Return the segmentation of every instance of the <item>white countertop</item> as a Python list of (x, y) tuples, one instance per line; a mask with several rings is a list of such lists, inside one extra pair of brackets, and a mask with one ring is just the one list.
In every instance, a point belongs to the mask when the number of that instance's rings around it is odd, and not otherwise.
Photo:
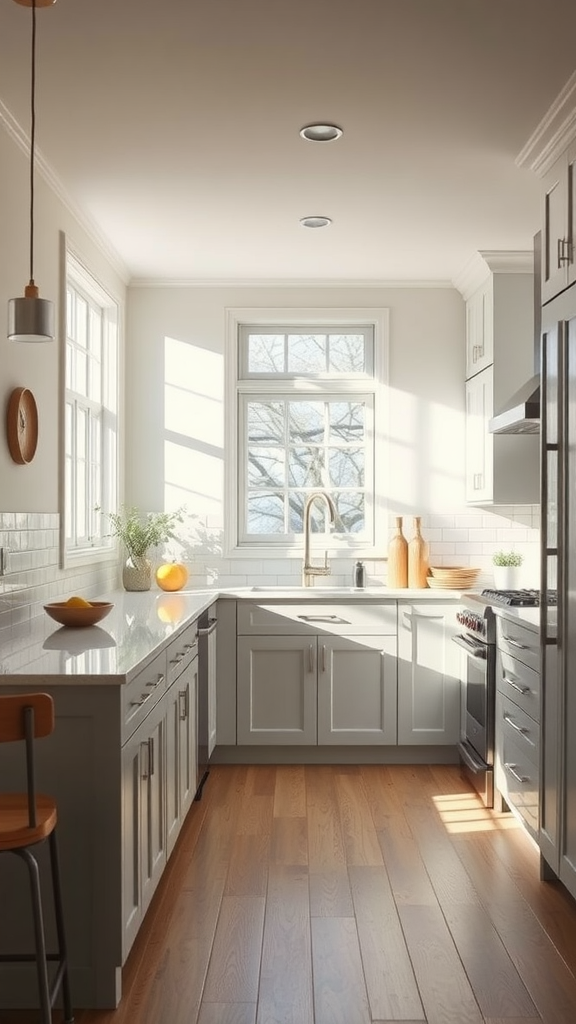
[(21, 685), (74, 685), (81, 679), (84, 685), (122, 684), (143, 667), (161, 646), (177, 635), (187, 624), (197, 618), (219, 598), (262, 600), (370, 601), (423, 600), (458, 601), (461, 591), (396, 589), (373, 587), (364, 589), (317, 587), (246, 587), (226, 590), (185, 590), (171, 593), (155, 590), (134, 593), (121, 590), (102, 595), (100, 599), (113, 602), (114, 608), (99, 625), (85, 628), (61, 628), (47, 615), (37, 616), (23, 624), (0, 631), (0, 686)]

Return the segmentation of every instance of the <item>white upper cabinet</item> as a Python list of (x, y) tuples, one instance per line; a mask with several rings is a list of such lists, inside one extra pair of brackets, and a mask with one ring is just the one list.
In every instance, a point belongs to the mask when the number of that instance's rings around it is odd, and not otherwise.
[(491, 365), (493, 358), (493, 296), (492, 279), (488, 278), (484, 283), (469, 299), (466, 306), (466, 380)]
[(556, 162), (544, 178), (542, 217), (542, 302), (545, 303), (576, 281), (576, 263), (574, 247), (576, 236), (576, 210), (573, 203), (576, 198), (576, 143), (572, 143)]

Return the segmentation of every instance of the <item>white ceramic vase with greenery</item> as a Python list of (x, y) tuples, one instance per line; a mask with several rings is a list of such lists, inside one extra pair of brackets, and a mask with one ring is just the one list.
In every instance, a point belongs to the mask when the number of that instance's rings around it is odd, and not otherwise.
[(164, 512), (141, 514), (137, 508), (121, 505), (119, 512), (108, 512), (98, 509), (108, 520), (110, 528), (108, 536), (117, 537), (125, 547), (127, 555), (122, 572), (123, 587), (128, 591), (149, 591), (152, 583), (152, 566), (148, 556), (150, 550), (166, 542), (174, 537), (177, 524), (183, 522), (183, 508), (173, 512)]
[(519, 589), (520, 585), (520, 576), (523, 557), (519, 552), (513, 551), (501, 551), (496, 552), (493, 556), (493, 567), (494, 583), (496, 588), (502, 590), (512, 590)]

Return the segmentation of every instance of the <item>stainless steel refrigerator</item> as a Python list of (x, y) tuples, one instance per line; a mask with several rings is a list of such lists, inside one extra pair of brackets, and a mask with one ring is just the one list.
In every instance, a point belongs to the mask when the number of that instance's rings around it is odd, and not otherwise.
[[(576, 898), (576, 285), (572, 285), (542, 309), (541, 387), (541, 658), (540, 841), (542, 876), (558, 877)], [(556, 591), (557, 606), (547, 598)]]

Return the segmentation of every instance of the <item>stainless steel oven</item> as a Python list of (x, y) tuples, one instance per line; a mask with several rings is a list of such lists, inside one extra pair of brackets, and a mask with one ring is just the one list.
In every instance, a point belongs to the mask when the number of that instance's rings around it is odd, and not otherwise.
[(486, 807), (494, 807), (494, 781), (495, 669), (496, 654), (495, 641), (495, 618), (491, 608), (487, 605), (475, 611), (466, 607), (457, 613), (457, 619), (464, 630), (452, 639), (466, 652), (464, 675), (464, 700), (462, 737), (458, 748), (463, 771), (481, 797)]

